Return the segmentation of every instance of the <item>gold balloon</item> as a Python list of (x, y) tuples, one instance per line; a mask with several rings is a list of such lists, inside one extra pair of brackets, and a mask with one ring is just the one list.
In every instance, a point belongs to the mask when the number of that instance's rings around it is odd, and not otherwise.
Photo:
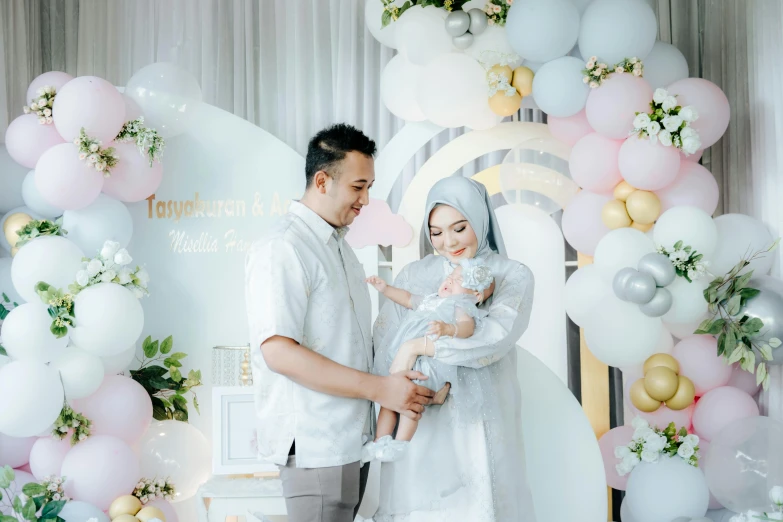
[(494, 65), (489, 69), (488, 73), (495, 73), (506, 78), (509, 83), (512, 81), (513, 73), (512, 69), (507, 65)]
[(664, 402), (672, 398), (675, 394), (679, 384), (678, 375), (668, 367), (664, 366), (657, 366), (652, 368), (645, 374), (644, 381), (644, 385), (647, 392), (653, 399)]
[(627, 212), (633, 221), (644, 225), (654, 223), (656, 219), (660, 216), (661, 208), (661, 204), (659, 198), (652, 192), (641, 190), (636, 190), (627, 197), (626, 202)]
[(605, 204), (602, 210), (601, 217), (604, 224), (611, 230), (622, 228), (630, 226), (631, 220), (627, 213), (625, 203), (616, 199), (610, 201)]
[(519, 93), (524, 97), (532, 94), (532, 87), (534, 72), (528, 67), (521, 66), (513, 70), (513, 80), (511, 81), (511, 85), (516, 88)]
[(520, 109), (522, 98), (518, 92), (511, 96), (506, 95), (505, 91), (499, 91), (489, 98), (489, 106), (494, 113), (500, 116), (509, 116), (515, 113)]
[(626, 201), (629, 195), (633, 192), (637, 190), (625, 181), (623, 181), (617, 185), (614, 190), (614, 198), (621, 201)]
[(653, 224), (641, 224), (634, 222), (632, 222), (630, 226), (630, 227), (645, 233), (652, 229), (653, 228)]
[(112, 519), (112, 522), (139, 522), (138, 518), (132, 515), (126, 514), (122, 514), (117, 517)]
[(656, 353), (648, 358), (645, 362), (643, 368), (643, 373), (646, 374), (652, 367), (663, 366), (667, 367), (676, 373), (679, 373), (679, 362), (671, 355), (664, 353)]
[(119, 497), (113, 501), (109, 509), (109, 516), (112, 520), (121, 515), (135, 515), (142, 509), (142, 503), (138, 498), (132, 495), (126, 495)]
[(142, 509), (136, 514), (136, 518), (137, 518), (142, 522), (147, 522), (152, 519), (157, 518), (163, 522), (167, 522), (164, 514), (159, 508), (152, 506), (147, 506)]
[(682, 410), (693, 404), (695, 397), (695, 387), (691, 380), (684, 376), (679, 376), (679, 382), (677, 390), (672, 398), (666, 401), (666, 406), (672, 410)]
[(646, 412), (654, 412), (660, 407), (661, 402), (654, 399), (648, 394), (644, 386), (644, 379), (639, 379), (633, 383), (630, 389), (630, 399), (632, 403), (639, 411)]
[(17, 253), (19, 250), (19, 248), (17, 247), (12, 247), (11, 252), (10, 250), (11, 257), (14, 257)]
[(24, 213), (15, 213), (8, 216), (3, 225), (3, 231), (5, 236), (11, 247), (14, 247), (19, 238), (17, 231), (23, 228), (28, 223), (33, 220), (32, 217)]

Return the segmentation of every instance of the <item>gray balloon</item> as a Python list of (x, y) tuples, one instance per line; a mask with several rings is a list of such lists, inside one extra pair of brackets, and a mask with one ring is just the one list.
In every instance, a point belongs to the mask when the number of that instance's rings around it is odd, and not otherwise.
[(479, 35), (484, 32), (488, 25), (488, 19), (485, 13), (481, 9), (475, 8), (471, 9), (467, 12), (470, 18), (470, 24), (469, 29), (471, 33), (475, 35)]
[(670, 291), (664, 288), (657, 288), (652, 299), (647, 303), (640, 305), (640, 310), (646, 315), (650, 317), (660, 317), (667, 313), (671, 308), (673, 299)]
[(640, 272), (646, 273), (652, 276), (657, 286), (662, 287), (666, 286), (672, 283), (676, 276), (676, 272), (674, 266), (667, 256), (659, 253), (649, 253), (641, 258), (637, 267)]
[[(761, 291), (758, 295), (748, 300), (746, 304), (739, 312), (739, 317), (745, 314), (752, 318), (759, 318), (763, 323), (759, 338), (766, 341), (774, 337), (783, 341), (783, 281), (775, 277), (764, 275), (759, 275), (751, 279), (747, 286)], [(769, 361), (769, 364), (783, 364), (783, 346), (772, 349), (773, 361)], [(757, 358), (758, 363), (762, 361)]]
[(460, 50), (464, 50), (468, 48), (473, 44), (474, 40), (474, 36), (469, 31), (459, 36), (452, 37), (452, 41), (454, 46)]
[(455, 37), (463, 35), (470, 29), (471, 19), (467, 12), (459, 9), (448, 14), (445, 20), (445, 26), (447, 33), (451, 36)]
[(618, 271), (614, 277), (612, 285), (615, 294), (620, 300), (628, 301), (626, 294), (626, 283), (629, 277), (639, 272), (635, 269), (630, 267), (625, 267)]
[(628, 301), (641, 305), (649, 302), (653, 297), (656, 291), (656, 283), (652, 276), (646, 273), (638, 272), (628, 277), (625, 283), (625, 294)]

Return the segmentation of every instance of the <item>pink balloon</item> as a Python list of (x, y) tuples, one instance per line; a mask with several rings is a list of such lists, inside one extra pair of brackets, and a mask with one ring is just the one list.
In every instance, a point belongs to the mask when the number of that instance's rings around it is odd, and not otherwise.
[(618, 166), (618, 157), (620, 148), (623, 142), (605, 137), (597, 133), (591, 133), (582, 138), (573, 146), (569, 160), (569, 169), (572, 177), (577, 184), (584, 189), (592, 192), (603, 193), (612, 191), (616, 185), (622, 181)]
[(571, 246), (581, 253), (592, 256), (598, 243), (610, 230), (602, 223), (601, 212), (604, 205), (613, 198), (609, 196), (597, 194), (586, 191), (579, 191), (564, 210), (562, 218), (562, 227), (564, 235)]
[(149, 506), (156, 507), (162, 511), (165, 517), (166, 522), (179, 522), (179, 520), (175, 509), (169, 502), (164, 499), (157, 498), (148, 502), (145, 507)]
[(33, 475), (40, 480), (52, 475), (59, 475), (63, 461), (71, 448), (70, 435), (61, 440), (50, 436), (38, 439), (33, 446), (30, 455), (30, 465)]
[(697, 396), (702, 396), (709, 391), (727, 384), (731, 376), (732, 371), (731, 366), (725, 364), (724, 360), (717, 355), (717, 339), (710, 335), (692, 335), (681, 340), (673, 349), (672, 355), (680, 364), (680, 374), (688, 378), (693, 382)]
[(11, 483), (9, 489), (11, 499), (5, 498), (5, 494), (2, 502), (0, 502), (0, 514), (11, 515), (11, 508), (5, 504), (9, 504), (15, 496), (22, 494), (23, 487), (27, 484), (32, 483), (36, 483), (37, 481), (31, 474), (23, 470), (14, 469), (14, 479)]
[(5, 142), (9, 155), (18, 163), (29, 168), (34, 168), (42, 155), (53, 146), (64, 143), (64, 141), (57, 131), (54, 125), (40, 124), (36, 115), (32, 114), (26, 114), (14, 119), (7, 128)]
[(761, 386), (760, 384), (756, 384), (756, 377), (754, 372), (749, 372), (742, 369), (738, 363), (735, 363), (731, 366), (732, 370), (731, 377), (726, 385), (732, 387), (739, 389), (752, 396), (755, 396), (758, 392)]
[(36, 437), (25, 437), (23, 438), (13, 437), (0, 433), (0, 467), (7, 465), (12, 468), (17, 468), (23, 466), (29, 462), (31, 450), (36, 441)]
[(93, 76), (83, 76), (70, 81), (57, 93), (53, 108), (54, 123), (58, 131), (66, 141), (72, 141), (79, 136), (81, 127), (85, 129), (86, 134), (107, 144), (115, 138), (125, 122), (125, 103), (122, 96), (112, 84), (101, 78)]
[(625, 139), (633, 130), (633, 121), (637, 112), (649, 112), (653, 92), (647, 81), (640, 77), (636, 77), (631, 74), (614, 74), (598, 88), (591, 90), (587, 100), (585, 110), (588, 121), (595, 131), (609, 138), (616, 139)]
[(703, 149), (699, 150), (694, 154), (686, 155), (685, 154), (681, 152), (681, 160), (685, 160), (697, 163), (702, 158), (703, 154)]
[(114, 500), (120, 496), (130, 494), (141, 476), (138, 458), (124, 441), (114, 437), (103, 435), (94, 435), (73, 447), (66, 456), (63, 462), (60, 475), (67, 477), (64, 487), (66, 495), (74, 499), (90, 503), (102, 510), (106, 511)]
[(74, 400), (74, 409), (83, 414), (93, 422), (91, 432), (98, 435), (110, 435), (118, 438), (131, 445), (140, 440), (151, 424), (152, 418), (152, 404), (149, 395), (143, 387), (131, 378), (120, 375), (110, 375), (105, 377), (99, 389), (94, 393), (86, 398)]
[(671, 410), (663, 404), (658, 410), (649, 413), (640, 411), (634, 407), (628, 398), (627, 404), (633, 415), (626, 419), (626, 424), (630, 424), (635, 415), (644, 419), (651, 425), (663, 429), (673, 422), (678, 430), (683, 427), (687, 429), (691, 428), (691, 420), (694, 409), (693, 404), (682, 410)]
[(39, 192), (46, 202), (58, 208), (66, 210), (77, 210), (85, 207), (92, 203), (99, 195), (104, 182), (104, 176), (93, 168), (87, 166), (86, 162), (79, 159), (79, 152), (75, 145), (68, 143), (64, 143), (51, 148), (45, 152), (36, 166), (35, 175), (35, 182)]
[(556, 139), (570, 146), (572, 146), (582, 138), (593, 131), (588, 121), (584, 110), (572, 116), (563, 118), (551, 116), (547, 117), (547, 124), (551, 134)]
[(730, 106), (727, 98), (721, 89), (713, 83), (700, 78), (686, 78), (671, 84), (667, 89), (671, 94), (677, 96), (677, 103), (682, 106), (693, 106), (698, 114), (698, 118), (690, 124), (698, 133), (701, 141), (701, 150), (714, 144), (725, 132), (728, 126), (730, 117)]
[[(704, 439), (700, 439), (698, 446), (699, 446), (699, 464), (701, 464), (706, 456), (710, 445), (710, 443)], [(710, 491), (710, 500), (709, 504), (708, 509), (721, 509), (724, 507), (714, 496)]]
[(140, 154), (135, 144), (131, 143), (115, 143), (111, 145), (115, 148), (119, 158), (117, 166), (112, 169), (111, 176), (106, 179), (103, 189), (104, 193), (116, 199), (126, 202), (135, 202), (143, 200), (155, 193), (162, 180), (162, 164), (156, 160), (150, 168), (148, 156)]
[(633, 187), (644, 190), (659, 190), (671, 184), (676, 178), (680, 168), (680, 153), (674, 146), (665, 147), (658, 142), (654, 143), (647, 138), (640, 138), (633, 136), (625, 140), (620, 149), (618, 164), (623, 178)]
[(618, 475), (616, 469), (616, 465), (620, 463), (619, 459), (614, 456), (615, 447), (629, 444), (635, 431), (633, 427), (629, 426), (621, 426), (612, 429), (603, 435), (599, 440), (599, 447), (604, 463), (607, 485), (618, 490), (625, 491), (628, 475), (622, 476)]
[(73, 76), (64, 72), (56, 71), (49, 71), (38, 76), (32, 81), (28, 88), (25, 101), (25, 105), (30, 105), (32, 99), (36, 99), (41, 97), (37, 94), (37, 90), (42, 87), (51, 86), (55, 88), (57, 94), (63, 86), (74, 78)]
[(662, 205), (662, 213), (676, 206), (694, 206), (703, 210), (711, 216), (717, 208), (719, 193), (718, 185), (713, 175), (700, 164), (689, 161), (681, 161), (679, 174), (672, 184), (656, 192)]
[(143, 115), (143, 111), (135, 100), (127, 95), (123, 95), (122, 97), (125, 104), (125, 118), (126, 122), (131, 121), (137, 119)]
[(702, 438), (709, 441), (727, 425), (737, 420), (759, 416), (759, 408), (753, 398), (745, 392), (736, 388), (725, 386), (709, 391), (697, 401), (693, 417), (693, 426), (696, 433)]
[(31, 469), (29, 463), (14, 469), (16, 470), (14, 471), (22, 471), (26, 473), (30, 473), (31, 475)]

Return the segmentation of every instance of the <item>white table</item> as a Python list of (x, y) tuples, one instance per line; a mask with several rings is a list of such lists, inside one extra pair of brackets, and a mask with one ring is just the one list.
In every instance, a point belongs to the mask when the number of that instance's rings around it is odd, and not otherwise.
[(197, 493), (199, 516), (199, 522), (225, 522), (226, 517), (233, 516), (243, 517), (247, 520), (248, 515), (262, 514), (266, 516), (287, 515), (284, 499), (282, 495), (282, 484), (279, 478), (232, 478), (224, 476), (214, 476), (200, 487)]

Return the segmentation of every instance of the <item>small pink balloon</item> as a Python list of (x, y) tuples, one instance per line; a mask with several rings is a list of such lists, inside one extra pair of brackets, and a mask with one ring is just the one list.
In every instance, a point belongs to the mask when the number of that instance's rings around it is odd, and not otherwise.
[(753, 398), (745, 392), (734, 387), (724, 386), (712, 390), (706, 393), (696, 404), (693, 416), (693, 423), (694, 431), (703, 439), (710, 441), (726, 426), (737, 420), (759, 416), (759, 408)]
[(654, 143), (647, 138), (640, 138), (633, 136), (625, 140), (620, 149), (618, 164), (623, 178), (633, 187), (644, 190), (659, 190), (671, 184), (676, 178), (680, 168), (680, 153), (674, 146), (665, 147), (658, 142)]
[(58, 131), (66, 141), (72, 141), (80, 135), (80, 129), (84, 128), (86, 134), (107, 144), (115, 138), (125, 122), (125, 103), (121, 94), (112, 84), (101, 78), (93, 76), (85, 76), (75, 78), (62, 87), (56, 96), (53, 108), (54, 123)]
[(703, 210), (711, 216), (717, 208), (719, 193), (718, 185), (713, 175), (700, 164), (689, 161), (680, 161), (680, 171), (676, 179), (668, 186), (656, 192), (662, 206), (662, 213), (676, 206), (694, 206)]
[(135, 100), (130, 97), (124, 94), (122, 97), (125, 104), (125, 116), (126, 122), (131, 121), (137, 119), (143, 115), (143, 111)]
[(54, 146), (65, 142), (52, 124), (40, 124), (36, 115), (32, 114), (26, 114), (14, 119), (7, 128), (5, 142), (9, 155), (18, 163), (28, 168), (34, 168), (42, 155)]
[(585, 110), (588, 121), (595, 131), (611, 139), (625, 139), (633, 130), (633, 121), (637, 112), (648, 112), (650, 103), (653, 97), (653, 92), (647, 81), (640, 77), (636, 77), (631, 74), (614, 74), (599, 87), (591, 90), (587, 100)]
[(610, 430), (599, 439), (599, 447), (604, 463), (607, 485), (618, 490), (625, 491), (628, 475), (621, 476), (617, 473), (616, 466), (620, 461), (614, 453), (616, 447), (629, 444), (635, 431), (633, 427), (629, 426), (620, 426)]
[(663, 429), (673, 422), (678, 430), (683, 427), (690, 429), (692, 424), (691, 419), (694, 409), (693, 404), (682, 410), (671, 410), (663, 404), (658, 410), (649, 413), (640, 411), (631, 404), (629, 399), (627, 403), (633, 415), (628, 419), (626, 419), (626, 424), (630, 424), (634, 416), (640, 417), (647, 421), (650, 425)]
[(59, 475), (63, 461), (71, 448), (70, 435), (61, 440), (50, 436), (39, 438), (35, 443), (30, 454), (30, 463), (31, 471), (37, 479), (42, 480), (48, 476), (55, 475)]
[(727, 384), (731, 376), (732, 370), (730, 366), (725, 364), (723, 358), (717, 355), (717, 339), (710, 335), (692, 335), (681, 340), (673, 349), (672, 355), (680, 364), (680, 374), (688, 378), (693, 382), (697, 396), (702, 396), (709, 391)]
[(601, 211), (604, 205), (613, 198), (609, 196), (597, 194), (583, 190), (576, 194), (563, 212), (562, 221), (563, 232), (570, 245), (578, 251), (589, 256), (593, 256), (598, 242), (610, 231), (602, 222)]
[(684, 160), (693, 162), (698, 163), (698, 161), (702, 158), (703, 154), (703, 149), (702, 149), (700, 150), (699, 150), (694, 154), (687, 155), (681, 152), (681, 160)]
[[(700, 439), (698, 446), (699, 446), (699, 464), (701, 464), (706, 456), (710, 445), (710, 443), (704, 439)], [(708, 509), (712, 510), (715, 509), (722, 509), (724, 506), (716, 499), (710, 491), (710, 500), (709, 504)]]
[(671, 95), (677, 95), (677, 103), (683, 107), (688, 106), (694, 107), (698, 114), (698, 118), (690, 124), (698, 133), (701, 143), (701, 150), (714, 144), (725, 132), (728, 126), (730, 117), (730, 106), (727, 98), (721, 89), (713, 83), (700, 78), (686, 78), (671, 84), (667, 89)]
[(60, 475), (67, 477), (64, 487), (66, 495), (74, 499), (90, 503), (102, 510), (106, 511), (117, 497), (131, 493), (141, 476), (138, 458), (125, 442), (115, 437), (103, 435), (93, 435), (71, 448), (63, 462)]
[(35, 172), (35, 183), (40, 194), (46, 202), (58, 208), (66, 210), (78, 210), (91, 204), (99, 195), (105, 179), (102, 174), (79, 159), (79, 152), (75, 145), (68, 143), (64, 143), (51, 148), (45, 152), (37, 164)]
[(74, 78), (73, 76), (64, 72), (56, 71), (49, 71), (38, 76), (32, 81), (28, 88), (25, 101), (25, 105), (30, 105), (31, 100), (40, 98), (40, 96), (37, 92), (39, 88), (50, 86), (54, 87), (57, 93), (63, 86)]
[(18, 468), (25, 465), (29, 462), (31, 450), (37, 439), (36, 437), (25, 437), (23, 438), (13, 437), (0, 433), (0, 468), (6, 465), (12, 468)]
[(31, 469), (29, 463), (14, 469), (16, 470), (14, 471), (23, 471), (23, 472), (32, 474)]
[(584, 109), (573, 116), (562, 118), (551, 116), (547, 117), (547, 124), (551, 134), (556, 139), (570, 146), (572, 146), (583, 137), (593, 132), (593, 130), (588, 121)]
[(611, 192), (617, 184), (622, 181), (618, 165), (618, 156), (622, 141), (611, 139), (597, 133), (591, 133), (582, 138), (573, 146), (569, 160), (569, 169), (572, 177), (577, 184), (585, 190), (597, 193)]
[(754, 372), (749, 372), (742, 369), (738, 363), (736, 363), (731, 366), (732, 370), (731, 376), (727, 384), (727, 385), (741, 390), (751, 396), (755, 396), (758, 392), (761, 386), (762, 385), (756, 383), (756, 376)]
[(131, 378), (120, 375), (110, 375), (105, 377), (99, 389), (91, 395), (82, 399), (73, 400), (74, 408), (92, 421), (91, 433), (99, 435), (108, 435), (116, 437), (131, 445), (139, 441), (150, 425), (152, 420), (152, 404), (149, 395), (143, 387)]
[(148, 157), (139, 153), (138, 149), (134, 143), (115, 143), (111, 145), (115, 148), (119, 158), (117, 166), (112, 169), (111, 176), (105, 180), (103, 189), (104, 193), (123, 202), (135, 202), (143, 200), (155, 193), (161, 182), (163, 173), (161, 163), (156, 160), (150, 168)]
[(165, 517), (165, 522), (179, 522), (179, 520), (175, 509), (169, 502), (164, 499), (157, 498), (153, 500), (148, 502), (145, 507), (149, 506), (156, 507), (162, 511)]

